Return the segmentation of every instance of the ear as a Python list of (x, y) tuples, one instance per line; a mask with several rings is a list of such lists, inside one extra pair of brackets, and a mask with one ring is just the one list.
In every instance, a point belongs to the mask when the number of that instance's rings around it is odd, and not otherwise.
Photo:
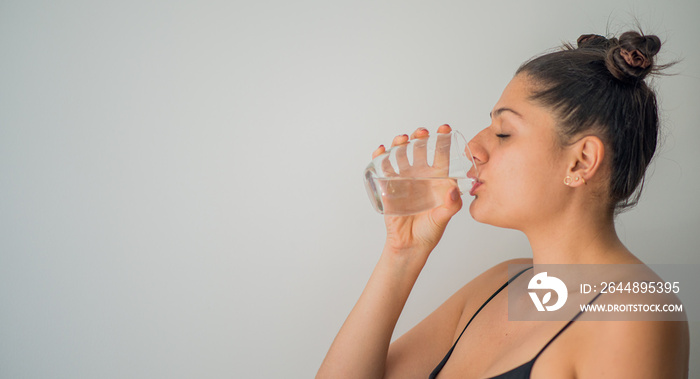
[(577, 187), (586, 184), (591, 181), (598, 172), (602, 170), (605, 148), (604, 144), (599, 137), (593, 135), (589, 135), (582, 138), (570, 146), (571, 158), (571, 162), (568, 168), (566, 175), (571, 178), (570, 187)]

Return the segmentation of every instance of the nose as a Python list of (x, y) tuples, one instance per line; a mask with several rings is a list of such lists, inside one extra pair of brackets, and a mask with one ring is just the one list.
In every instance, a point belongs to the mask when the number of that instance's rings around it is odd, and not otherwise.
[(488, 153), (486, 147), (485, 139), (486, 129), (484, 129), (471, 139), (467, 144), (468, 148), (471, 152), (473, 160), (474, 165), (480, 165), (486, 163), (488, 160)]
[(471, 155), (471, 160), (473, 164), (471, 168), (467, 174), (467, 177), (477, 180), (479, 180), (479, 174), (480, 168), (479, 166), (484, 164), (488, 160), (488, 156), (487, 151), (485, 147), (484, 140), (484, 130), (483, 130), (472, 138), (467, 144), (467, 155)]

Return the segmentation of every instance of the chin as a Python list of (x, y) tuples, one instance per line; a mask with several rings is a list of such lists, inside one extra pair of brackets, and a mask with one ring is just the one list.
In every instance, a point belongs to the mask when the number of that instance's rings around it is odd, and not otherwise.
[(476, 198), (470, 203), (469, 208), (469, 212), (472, 218), (476, 221), (482, 223), (488, 223), (487, 217), (486, 217), (488, 212), (484, 212), (482, 207), (479, 207), (476, 203), (478, 202), (478, 198)]
[(469, 212), (473, 219), (477, 222), (503, 228), (520, 230), (517, 226), (507, 222), (513, 218), (498, 212), (490, 211), (486, 208), (478, 204), (478, 198), (475, 198), (469, 206)]

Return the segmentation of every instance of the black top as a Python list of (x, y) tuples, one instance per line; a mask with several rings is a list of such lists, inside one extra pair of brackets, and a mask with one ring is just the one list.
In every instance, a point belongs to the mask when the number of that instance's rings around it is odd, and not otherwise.
[[(584, 312), (580, 311), (577, 315), (570, 320), (555, 336), (551, 338), (545, 346), (537, 353), (533, 359), (511, 370), (491, 378), (489, 379), (526, 379), (530, 378), (531, 371), (536, 360), (549, 345), (565, 330)], [(529, 267), (521, 271), (511, 278), (486, 300), (471, 318), (460, 335), (457, 339), (452, 347), (443, 359), (433, 371), (430, 375), (428, 379), (434, 379), (442, 369), (450, 357), (459, 340), (478, 313), (499, 293), (511, 282), (513, 281), (523, 273), (533, 267)], [(600, 292), (588, 303), (592, 303), (600, 296)]]

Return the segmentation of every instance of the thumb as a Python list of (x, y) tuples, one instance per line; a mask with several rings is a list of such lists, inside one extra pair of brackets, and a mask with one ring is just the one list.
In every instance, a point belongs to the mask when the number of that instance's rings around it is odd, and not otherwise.
[(451, 218), (461, 209), (463, 205), (459, 188), (455, 186), (445, 194), (442, 205), (432, 210), (432, 217), (435, 223), (441, 227), (445, 227)]

